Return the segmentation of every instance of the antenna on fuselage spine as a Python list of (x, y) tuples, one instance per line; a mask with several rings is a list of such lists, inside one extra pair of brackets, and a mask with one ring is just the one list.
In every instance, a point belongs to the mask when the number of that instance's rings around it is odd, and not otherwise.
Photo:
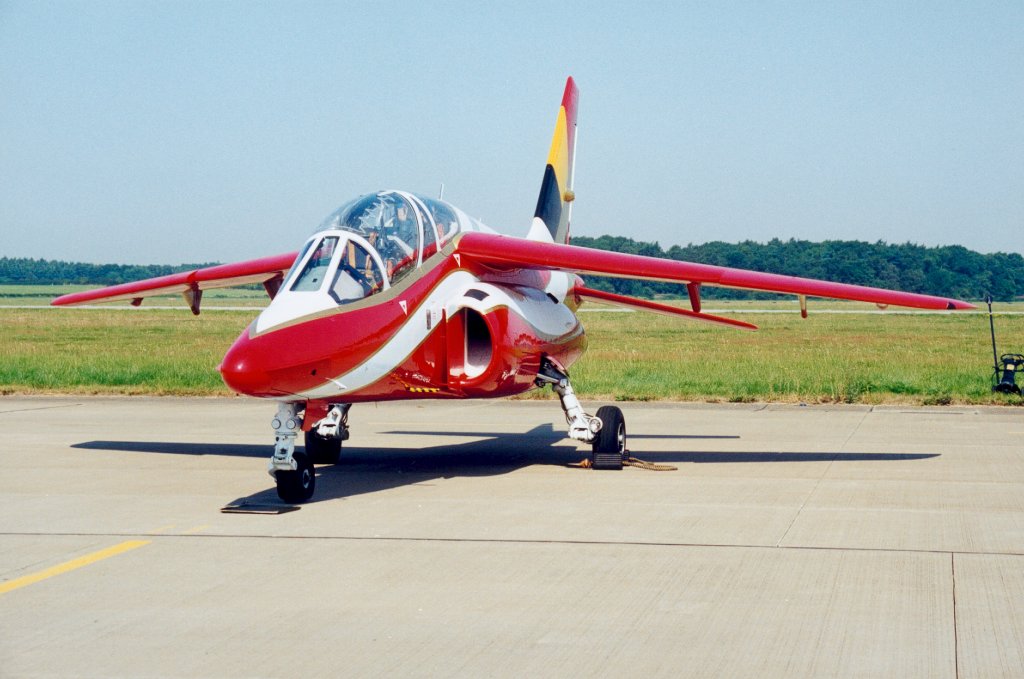
[(438, 200), (443, 200), (444, 189), (444, 185), (443, 181), (440, 185), (439, 193), (438, 196)]

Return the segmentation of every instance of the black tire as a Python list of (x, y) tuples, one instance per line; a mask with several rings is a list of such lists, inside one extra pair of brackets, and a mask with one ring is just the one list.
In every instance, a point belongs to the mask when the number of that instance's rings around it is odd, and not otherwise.
[(305, 502), (312, 498), (315, 490), (315, 474), (313, 465), (307, 455), (301, 451), (297, 451), (292, 454), (298, 468), (294, 471), (277, 471), (275, 475), (276, 479), (278, 496), (285, 502), (292, 504), (297, 504)]
[(626, 446), (626, 433), (624, 417), (620, 409), (614, 406), (602, 406), (597, 412), (596, 416), (602, 421), (602, 427), (592, 445), (592, 465), (594, 469), (604, 469), (621, 470), (628, 454)]
[(340, 459), (342, 440), (339, 438), (328, 438), (321, 436), (314, 430), (305, 432), (305, 449), (313, 464), (337, 464)]

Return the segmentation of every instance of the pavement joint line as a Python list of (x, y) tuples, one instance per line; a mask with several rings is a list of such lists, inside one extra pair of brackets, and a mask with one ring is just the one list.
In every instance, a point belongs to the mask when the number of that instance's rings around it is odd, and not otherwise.
[(956, 553), (950, 554), (952, 593), (953, 634), (953, 640), (955, 677), (959, 678), (959, 659), (958, 636), (956, 602), (956, 582), (955, 567)]
[(23, 412), (37, 411), (53, 409), (57, 409), (81, 406), (85, 404), (82, 403), (72, 403), (66, 404), (15, 409), (11, 410), (0, 410), (0, 414), (22, 413)]
[(822, 473), (811, 490), (801, 503), (789, 525), (775, 546), (780, 547), (802, 512), (807, 503), (819, 488), (822, 482), (828, 474), (838, 455), (845, 452), (848, 445), (867, 418), (869, 414), (874, 413), (874, 405), (865, 411), (853, 429), (840, 447), (840, 453), (834, 454)]
[(4, 582), (0, 583), (0, 596), (15, 590), (83, 567), (146, 545), (150, 544), (150, 540), (130, 540), (65, 562), (32, 574), (23, 576)]
[[(175, 534), (155, 535), (147, 533), (64, 533), (21, 532), (0, 532), (0, 537), (146, 537), (162, 539), (229, 539), (252, 540), (307, 540), (311, 541), (404, 542), (486, 544), (510, 544), (584, 546), (626, 546), (680, 548), (707, 548), (853, 552), (905, 554), (931, 554), (969, 556), (993, 556), (1024, 557), (1024, 552), (933, 549), (921, 549), (870, 547), (848, 547), (832, 546), (719, 543), (644, 541), (510, 538), (469, 538), (447, 537), (315, 535), (179, 533)], [(142, 541), (147, 544), (153, 540)]]

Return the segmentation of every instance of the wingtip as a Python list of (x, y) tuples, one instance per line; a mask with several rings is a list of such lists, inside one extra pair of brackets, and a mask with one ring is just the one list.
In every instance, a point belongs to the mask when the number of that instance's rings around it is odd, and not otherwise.
[(90, 301), (88, 293), (92, 291), (85, 291), (81, 292), (70, 293), (57, 297), (50, 302), (50, 306), (59, 307), (75, 306)]
[(957, 300), (952, 300), (947, 302), (947, 310), (973, 310), (979, 308), (975, 305), (970, 303)]

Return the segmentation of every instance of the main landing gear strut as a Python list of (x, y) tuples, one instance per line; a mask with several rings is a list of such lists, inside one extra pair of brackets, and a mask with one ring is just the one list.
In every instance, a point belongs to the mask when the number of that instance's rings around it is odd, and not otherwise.
[(549, 384), (559, 397), (569, 428), (569, 435), (572, 439), (592, 444), (591, 464), (594, 469), (622, 469), (624, 463), (628, 458), (624, 417), (620, 409), (614, 406), (603, 406), (598, 409), (596, 416), (589, 415), (583, 409), (570, 383), (568, 374), (551, 360), (546, 358), (542, 362), (536, 381), (537, 386), (541, 387)]
[(295, 451), (295, 442), (302, 425), (302, 416), (298, 414), (301, 406), (297, 403), (281, 403), (272, 422), (275, 433), (275, 444), (274, 453), (268, 465), (268, 472), (275, 478), (278, 496), (284, 501), (290, 503), (301, 503), (311, 499), (315, 489), (314, 464), (335, 464), (339, 460), (342, 442), (349, 437), (347, 421), (350, 404), (334, 405), (326, 417), (305, 433), (305, 450)]

